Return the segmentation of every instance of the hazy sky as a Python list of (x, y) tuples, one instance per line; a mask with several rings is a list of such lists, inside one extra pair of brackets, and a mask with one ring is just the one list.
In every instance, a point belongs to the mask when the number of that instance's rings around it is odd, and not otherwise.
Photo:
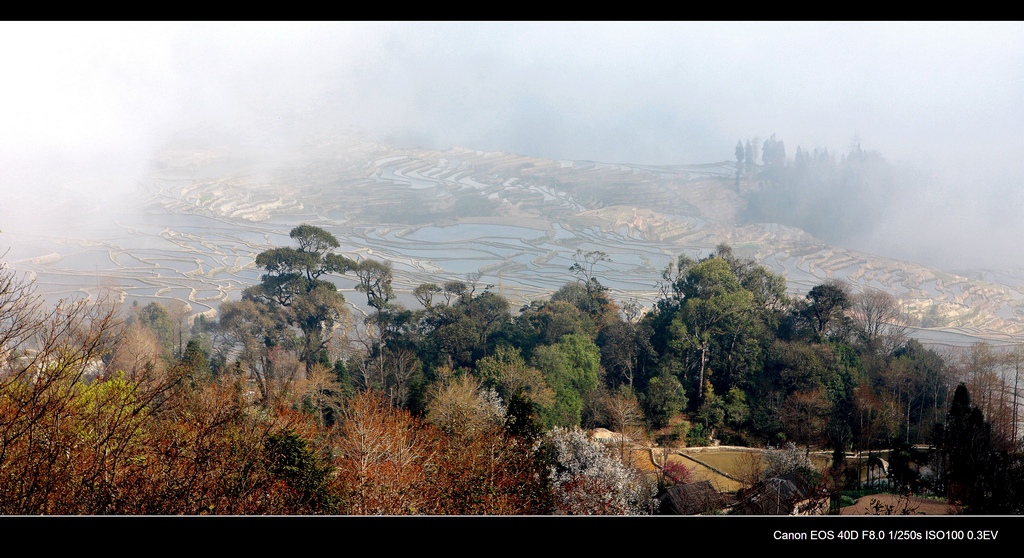
[(258, 138), (260, 124), (313, 112), (339, 126), (353, 125), (401, 145), (445, 148), (453, 145), (547, 157), (657, 164), (731, 161), (736, 140), (777, 134), (791, 156), (798, 146), (844, 152), (854, 136), (893, 162), (909, 162), (935, 172), (920, 191), (907, 192), (897, 220), (871, 234), (880, 242), (951, 265), (989, 265), (1004, 256), (1015, 266), (1024, 266), (1021, 217), (1024, 202), (1024, 22), (905, 22), (821, 23), (809, 22), (591, 23), (153, 22), (0, 22), (0, 190), (7, 199), (34, 200), (48, 187), (115, 199), (144, 168), (149, 157), (173, 131), (203, 125)]

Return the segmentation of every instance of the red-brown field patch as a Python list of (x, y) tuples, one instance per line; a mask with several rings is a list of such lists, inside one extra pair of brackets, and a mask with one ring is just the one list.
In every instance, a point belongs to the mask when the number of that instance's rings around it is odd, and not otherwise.
[(841, 508), (840, 515), (948, 515), (955, 514), (956, 510), (946, 501), (930, 499), (913, 496), (902, 496), (894, 494), (880, 493), (861, 497), (852, 505)]

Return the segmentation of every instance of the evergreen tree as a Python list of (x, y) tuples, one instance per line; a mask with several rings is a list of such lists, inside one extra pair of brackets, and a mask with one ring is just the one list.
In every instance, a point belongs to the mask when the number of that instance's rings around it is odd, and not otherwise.
[(982, 411), (976, 406), (972, 405), (970, 395), (966, 386), (962, 383), (956, 388), (943, 428), (940, 446), (946, 492), (952, 503), (964, 505), (968, 511), (977, 513), (983, 510), (990, 495), (990, 468), (993, 457), (991, 426), (985, 421)]

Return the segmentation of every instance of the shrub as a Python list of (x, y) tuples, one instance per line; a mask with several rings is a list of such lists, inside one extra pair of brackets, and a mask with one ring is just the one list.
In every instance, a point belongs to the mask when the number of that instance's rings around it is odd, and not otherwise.
[(688, 431), (686, 435), (687, 446), (702, 447), (710, 445), (710, 441), (709, 437), (705, 432), (704, 426), (699, 423), (692, 426)]
[(692, 470), (679, 461), (668, 461), (661, 470), (662, 476), (662, 483), (664, 488), (685, 484), (692, 482)]

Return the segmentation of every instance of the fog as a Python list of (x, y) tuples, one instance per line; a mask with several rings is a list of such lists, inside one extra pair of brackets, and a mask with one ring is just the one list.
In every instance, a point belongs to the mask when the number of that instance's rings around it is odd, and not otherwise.
[(216, 130), (268, 158), (302, 140), (301, 131), (314, 127), (353, 129), (400, 146), (442, 149), (457, 146), (553, 158), (668, 165), (733, 160), (736, 141), (777, 134), (791, 158), (797, 147), (845, 153), (852, 141), (916, 172), (880, 211), (882, 222), (848, 241), (852, 247), (947, 268), (1024, 268), (1020, 212), (1024, 203), (1024, 24), (1017, 22), (710, 23), (602, 23), (142, 22), (0, 22), (0, 177), (0, 232), (79, 225), (83, 206), (114, 213), (156, 152), (183, 130)]

